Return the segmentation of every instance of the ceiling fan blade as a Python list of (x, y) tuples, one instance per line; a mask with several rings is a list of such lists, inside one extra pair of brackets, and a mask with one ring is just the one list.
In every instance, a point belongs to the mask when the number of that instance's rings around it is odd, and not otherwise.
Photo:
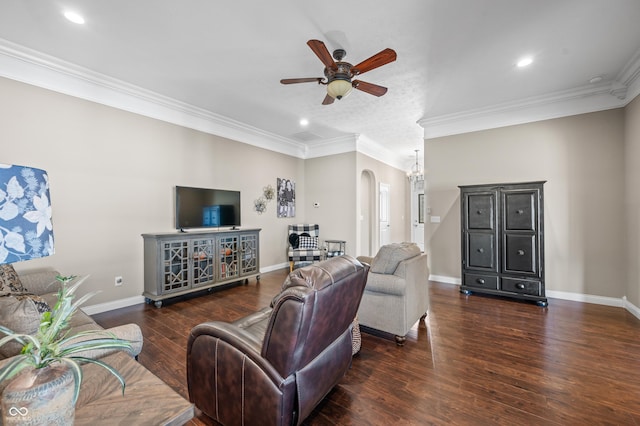
[(322, 105), (329, 105), (333, 103), (334, 102), (334, 98), (327, 94), (324, 99), (322, 103)]
[(320, 83), (322, 80), (322, 78), (293, 78), (291, 79), (283, 79), (279, 81), (283, 84), (307, 83), (308, 82), (316, 82)]
[(352, 84), (354, 88), (365, 92), (378, 97), (382, 96), (389, 90), (385, 87), (370, 83), (358, 80), (354, 80)]
[(336, 69), (337, 67), (333, 59), (331, 54), (323, 42), (319, 40), (309, 40), (307, 43), (308, 45), (318, 57), (327, 68)]
[(362, 74), (396, 60), (397, 56), (395, 51), (389, 48), (387, 48), (369, 58), (354, 66), (351, 70), (354, 75)]

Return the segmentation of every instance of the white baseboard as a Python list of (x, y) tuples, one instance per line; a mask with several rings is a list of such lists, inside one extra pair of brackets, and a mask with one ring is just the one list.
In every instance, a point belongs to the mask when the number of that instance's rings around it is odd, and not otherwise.
[[(624, 308), (640, 320), (640, 309), (627, 300), (626, 296), (621, 298), (608, 297), (568, 292), (550, 290), (546, 290), (546, 296), (550, 298), (596, 304), (609, 306), (620, 307)], [(447, 284), (459, 285), (462, 283), (460, 278), (436, 275), (430, 275), (429, 280)]]
[(104, 303), (82, 307), (80, 309), (88, 315), (93, 315), (138, 304), (145, 303), (145, 299), (141, 294), (140, 296), (136, 296)]
[(285, 268), (289, 268), (289, 262), (285, 262), (283, 263), (269, 266), (262, 268), (260, 268), (260, 272), (263, 273), (271, 272), (277, 270)]
[(608, 297), (592, 295), (577, 293), (558, 291), (551, 290), (547, 290), (546, 294), (549, 298), (553, 298), (580, 302), (596, 304), (610, 306), (620, 307), (624, 307), (623, 299), (621, 298)]
[[(551, 298), (618, 307), (624, 308), (637, 318), (640, 319), (640, 309), (627, 300), (626, 296), (622, 298), (618, 298), (590, 295), (568, 292), (547, 290), (546, 295)], [(138, 304), (145, 303), (145, 299), (142, 295), (84, 307), (80, 308), (88, 315), (93, 315)], [(429, 280), (446, 284), (457, 285), (461, 284), (460, 278), (437, 275), (430, 275)], [(269, 266), (260, 269), (261, 274), (289, 267), (288, 261), (284, 263)]]
[(623, 297), (624, 308), (637, 318), (640, 319), (640, 308), (634, 305), (630, 302), (629, 302), (626, 297), (627, 296)]
[(445, 276), (435, 275), (430, 275), (429, 278), (430, 281), (434, 281), (447, 284), (460, 285), (461, 285), (461, 279), (459, 278)]
[[(88, 315), (93, 315), (142, 303), (145, 303), (145, 297), (141, 295), (99, 304), (81, 307), (81, 310), (85, 312)], [(268, 266), (260, 269), (260, 273), (265, 273), (289, 267), (289, 263), (285, 261), (285, 263)]]

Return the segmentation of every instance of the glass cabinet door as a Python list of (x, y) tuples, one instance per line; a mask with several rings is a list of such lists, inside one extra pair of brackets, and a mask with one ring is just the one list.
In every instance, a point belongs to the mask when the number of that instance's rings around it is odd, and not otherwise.
[(241, 243), (240, 245), (241, 249), (241, 274), (244, 275), (257, 272), (258, 268), (258, 233), (254, 234), (249, 234), (241, 235), (240, 239)]
[(219, 261), (218, 268), (218, 276), (220, 280), (228, 279), (239, 276), (238, 259), (238, 249), (239, 245), (238, 239), (238, 235), (230, 235), (228, 236), (221, 236), (217, 238), (218, 256)]
[(213, 255), (214, 244), (214, 240), (210, 239), (196, 239), (192, 241), (193, 267), (192, 275), (193, 279), (192, 285), (195, 287), (201, 286), (213, 282), (215, 278), (214, 273), (214, 261), (215, 259)]
[(167, 293), (176, 292), (190, 287), (189, 278), (189, 240), (179, 240), (177, 241), (170, 241), (162, 243), (163, 269), (163, 293)]

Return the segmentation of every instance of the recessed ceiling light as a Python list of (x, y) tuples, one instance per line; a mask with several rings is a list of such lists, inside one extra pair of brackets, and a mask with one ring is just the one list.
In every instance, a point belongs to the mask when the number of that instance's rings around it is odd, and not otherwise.
[(307, 126), (309, 124), (309, 120), (305, 118), (301, 118), (303, 119), (300, 119), (299, 124), (302, 126)]
[(595, 76), (589, 80), (589, 83), (593, 84), (601, 82), (603, 79), (603, 77), (601, 76)]
[(74, 23), (79, 24), (84, 24), (85, 20), (81, 15), (76, 12), (72, 11), (65, 11), (64, 14), (65, 18)]
[(529, 65), (532, 64), (533, 60), (533, 58), (531, 57), (524, 57), (517, 62), (517, 66), (521, 68)]

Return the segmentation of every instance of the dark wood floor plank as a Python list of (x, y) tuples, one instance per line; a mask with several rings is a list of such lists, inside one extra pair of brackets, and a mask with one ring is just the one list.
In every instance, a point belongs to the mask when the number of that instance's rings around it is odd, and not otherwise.
[[(443, 425), (447, 424), (466, 425), (582, 425), (586, 424), (617, 425), (640, 425), (640, 321), (622, 308), (551, 299), (548, 309), (533, 304), (496, 297), (460, 294), (456, 286), (430, 282), (431, 307), (426, 322), (417, 323), (409, 333), (404, 347), (397, 347), (394, 342), (363, 332), (361, 353), (354, 357), (352, 367), (344, 378), (305, 421), (305, 425)], [(263, 274), (261, 280), (171, 301), (166, 301), (161, 310), (149, 305), (138, 305), (93, 316), (102, 326), (109, 327), (131, 322), (139, 324), (146, 338), (139, 362), (188, 399), (186, 380), (186, 345), (188, 333), (193, 326), (206, 321), (232, 321), (268, 305), (286, 277), (287, 269)], [(194, 426), (217, 424), (197, 411), (198, 415), (188, 424)]]

